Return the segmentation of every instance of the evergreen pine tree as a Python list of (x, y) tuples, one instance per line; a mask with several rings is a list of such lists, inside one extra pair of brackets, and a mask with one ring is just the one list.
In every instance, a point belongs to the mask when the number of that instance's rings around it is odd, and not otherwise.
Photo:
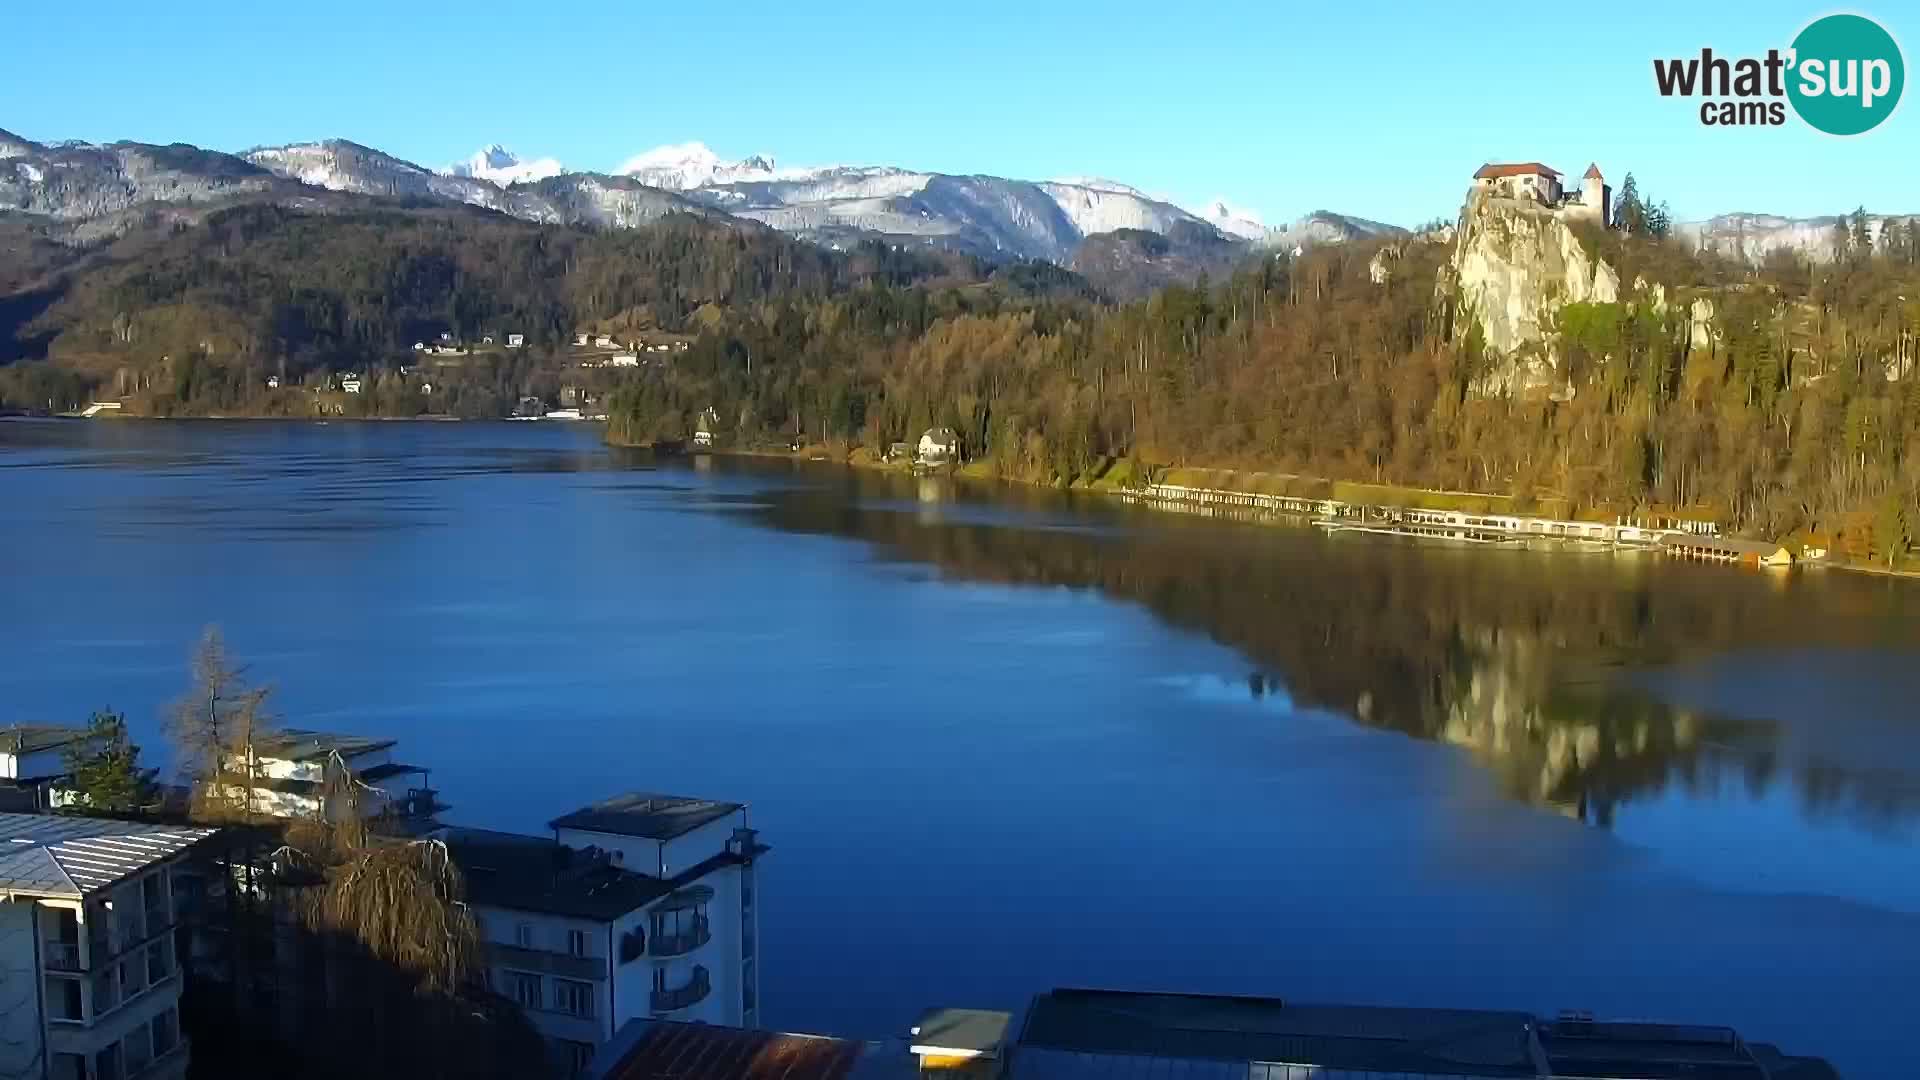
[(95, 713), (89, 719), (87, 737), (66, 750), (65, 763), (72, 777), (73, 808), (108, 813), (127, 813), (148, 805), (153, 801), (153, 786), (147, 774), (138, 764), (139, 747), (131, 743), (123, 716), (109, 708)]

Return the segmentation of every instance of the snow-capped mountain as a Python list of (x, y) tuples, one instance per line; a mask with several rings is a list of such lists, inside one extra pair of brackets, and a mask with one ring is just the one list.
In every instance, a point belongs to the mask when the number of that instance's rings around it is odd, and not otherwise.
[[(1700, 248), (1757, 263), (1774, 249), (1786, 249), (1801, 257), (1819, 261), (1830, 261), (1834, 256), (1834, 229), (1838, 217), (1789, 218), (1776, 215), (1742, 212), (1720, 215), (1707, 220), (1677, 223), (1673, 229), (1678, 236)], [(1877, 248), (1889, 223), (1905, 227), (1916, 215), (1868, 215), (1869, 231)]]
[(45, 221), (50, 237), (69, 243), (84, 243), (119, 235), (146, 218), (187, 224), (214, 210), (241, 201), (272, 201), (283, 205), (313, 207), (328, 194), (285, 180), (236, 156), (178, 144), (163, 146), (125, 142), (103, 145), (72, 142), (41, 144), (0, 130), (0, 213), (18, 213)]
[(253, 148), (242, 155), (248, 162), (282, 176), (325, 189), (394, 198), (436, 198), (449, 199), (503, 212), (513, 212), (517, 200), (488, 181), (470, 176), (447, 176), (348, 140), (332, 139), (317, 142)]
[(1322, 210), (1316, 210), (1297, 219), (1284, 228), (1267, 230), (1266, 245), (1288, 249), (1311, 247), (1315, 245), (1352, 242), (1385, 236), (1405, 235), (1408, 231), (1400, 227), (1368, 219)]
[(586, 173), (564, 173), (501, 188), (493, 182), (473, 176), (444, 175), (345, 139), (248, 150), (246, 159), (259, 167), (316, 187), (382, 197), (453, 200), (541, 223), (633, 227), (679, 211), (712, 217), (712, 211), (678, 195), (625, 178)]
[[(1069, 265), (1087, 238), (1129, 231), (1181, 237), (1180, 250), (1225, 258), (1198, 238), (1217, 235), (1232, 243), (1325, 243), (1371, 234), (1386, 227), (1341, 215), (1316, 214), (1277, 231), (1221, 202), (1200, 215), (1111, 179), (1081, 176), (1035, 182), (981, 174), (958, 175), (888, 166), (779, 167), (766, 155), (726, 160), (701, 142), (662, 147), (631, 157), (615, 175), (566, 171), (555, 158), (524, 161), (497, 143), (438, 172), (361, 144), (339, 139), (259, 147), (234, 156), (182, 146), (42, 144), (0, 132), (0, 208), (79, 223), (100, 235), (107, 216), (145, 213), (155, 206), (210, 205), (239, 198), (267, 198), (294, 205), (337, 193), (422, 202), (457, 202), (536, 222), (629, 228), (675, 212), (747, 220), (841, 248), (872, 238), (965, 251), (989, 258), (1034, 258)], [(1151, 250), (1136, 241), (1113, 248), (1111, 260), (1132, 265)]]
[(1223, 199), (1216, 199), (1201, 211), (1195, 211), (1196, 215), (1227, 235), (1250, 241), (1260, 242), (1266, 239), (1270, 230), (1258, 216), (1252, 212), (1233, 207)]
[(1122, 183), (1094, 178), (1072, 178), (1037, 183), (984, 175), (955, 175), (885, 166), (778, 167), (767, 155), (729, 161), (698, 142), (656, 148), (627, 160), (617, 171), (642, 182), (677, 191), (711, 208), (833, 245), (846, 245), (865, 235), (953, 248), (992, 257), (1037, 258), (1066, 263), (1086, 236), (1124, 228), (1164, 233), (1177, 223), (1204, 224), (1192, 214)]
[(675, 191), (682, 191), (718, 184), (772, 179), (776, 170), (771, 157), (757, 155), (736, 161), (724, 161), (702, 142), (662, 146), (630, 157), (615, 172), (652, 186)]
[(481, 179), (504, 188), (515, 183), (537, 181), (561, 174), (566, 171), (558, 160), (550, 157), (525, 162), (499, 143), (493, 143), (463, 161), (449, 166), (441, 171), (446, 175)]

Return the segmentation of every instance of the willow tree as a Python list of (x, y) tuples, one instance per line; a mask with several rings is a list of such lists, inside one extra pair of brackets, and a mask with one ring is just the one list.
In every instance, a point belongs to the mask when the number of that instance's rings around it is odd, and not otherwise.
[(465, 900), (465, 881), (442, 840), (383, 837), (368, 813), (375, 795), (335, 754), (329, 759), (320, 791), (321, 814), (290, 826), (280, 858), (293, 923), (314, 948), (302, 950), (325, 968), (308, 974), (318, 993), (304, 1012), (308, 1032), (322, 1036), (302, 1048), (314, 1076), (365, 1072), (367, 1061), (380, 1062), (379, 1072), (401, 1077), (532, 1076), (545, 1071), (543, 1044), (517, 1009), (485, 988), (484, 953), (476, 920)]

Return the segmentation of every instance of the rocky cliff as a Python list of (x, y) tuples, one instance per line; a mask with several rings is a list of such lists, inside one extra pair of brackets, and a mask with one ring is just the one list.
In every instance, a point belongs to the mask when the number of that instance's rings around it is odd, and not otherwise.
[(151, 203), (189, 204), (218, 202), (238, 195), (268, 193), (280, 184), (273, 175), (238, 158), (183, 145), (161, 146), (131, 143), (105, 145), (33, 143), (0, 130), (0, 211), (15, 211), (67, 222), (101, 218)]
[(1458, 299), (1454, 332), (1462, 340), (1476, 329), (1493, 364), (1475, 388), (1489, 394), (1558, 391), (1563, 383), (1551, 338), (1557, 311), (1567, 303), (1615, 303), (1620, 297), (1620, 281), (1614, 268), (1589, 253), (1573, 229), (1551, 211), (1526, 201), (1472, 193), (1457, 228), (1451, 272)]

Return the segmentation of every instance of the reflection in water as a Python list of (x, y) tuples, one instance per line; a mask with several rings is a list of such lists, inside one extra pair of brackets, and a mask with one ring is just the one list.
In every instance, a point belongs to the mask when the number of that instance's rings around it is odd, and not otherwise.
[[(1910, 820), (1920, 805), (1920, 780), (1899, 771), (1840, 768), (1803, 754), (1783, 768), (1779, 725), (1668, 706), (1622, 677), (1636, 670), (1782, 642), (1815, 641), (1828, 645), (1915, 645), (1914, 591), (1843, 574), (1764, 575), (1670, 562), (1646, 553), (1497, 551), (1259, 526), (1236, 528), (1092, 500), (1072, 508), (1075, 520), (1103, 523), (1098, 529), (1045, 527), (1067, 507), (1057, 495), (994, 490), (988, 504), (935, 480), (808, 472), (811, 483), (778, 493), (755, 512), (774, 528), (864, 539), (896, 556), (931, 563), (947, 574), (979, 581), (1088, 587), (1142, 604), (1164, 620), (1232, 646), (1261, 665), (1242, 691), (1254, 699), (1279, 689), (1301, 705), (1339, 710), (1367, 724), (1465, 748), (1488, 767), (1512, 796), (1608, 827), (1622, 804), (1667, 790), (1715, 792), (1735, 783), (1758, 795), (1786, 773), (1804, 807), (1879, 821)], [(914, 483), (914, 502), (903, 504), (901, 484)], [(1901, 703), (1887, 701), (1885, 716), (1901, 716)]]

